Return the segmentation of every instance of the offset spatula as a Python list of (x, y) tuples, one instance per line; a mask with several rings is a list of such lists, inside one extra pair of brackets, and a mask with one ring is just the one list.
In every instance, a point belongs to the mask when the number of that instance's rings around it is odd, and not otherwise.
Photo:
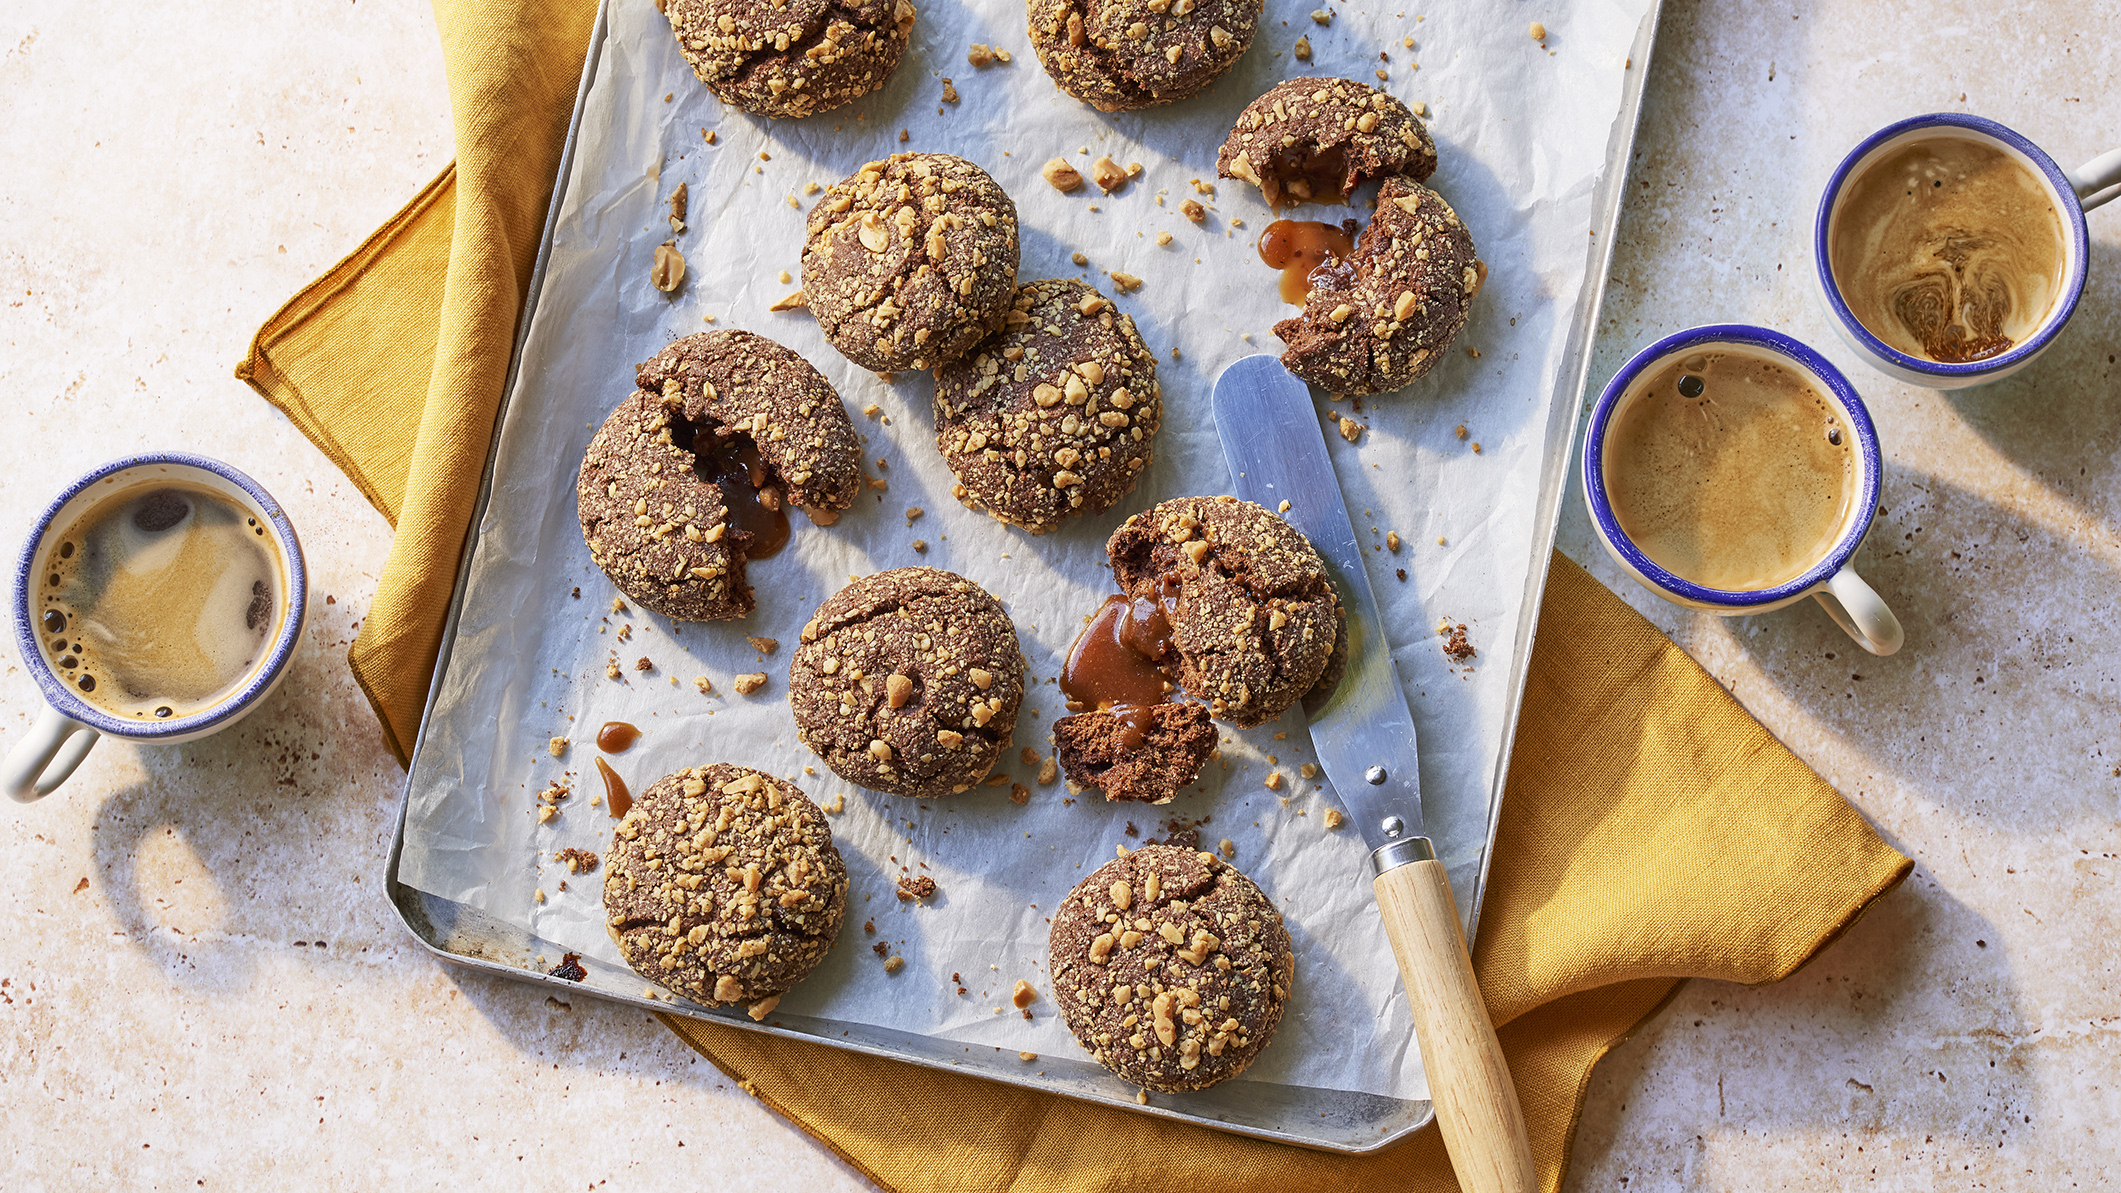
[(1406, 988), (1440, 1129), (1462, 1187), (1474, 1193), (1533, 1193), (1537, 1181), (1522, 1112), (1475, 979), (1447, 874), (1424, 833), (1414, 727), (1368, 583), (1362, 551), (1347, 513), (1308, 388), (1270, 356), (1254, 355), (1227, 367), (1215, 385), (1213, 404), (1219, 437), (1239, 496), (1276, 512), (1307, 536), (1338, 578), (1350, 639), (1346, 677), (1320, 707), (1306, 709), (1318, 760), (1372, 852), (1373, 891)]

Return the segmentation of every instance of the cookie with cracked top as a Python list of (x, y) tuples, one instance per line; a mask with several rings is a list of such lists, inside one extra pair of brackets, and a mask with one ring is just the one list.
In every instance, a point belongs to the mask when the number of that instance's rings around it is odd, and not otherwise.
[[(736, 330), (695, 334), (674, 342), (636, 369), (636, 389), (606, 420), (586, 450), (577, 485), (579, 521), (594, 562), (627, 595), (653, 612), (688, 621), (744, 617), (755, 603), (744, 574), (749, 536), (732, 516), (731, 501), (795, 504), (820, 523), (834, 520), (860, 490), (860, 444), (839, 396), (820, 374), (792, 350), (752, 333)], [(700, 472), (701, 456), (730, 446), (733, 438), (749, 444), (757, 453), (756, 492), (729, 493)]]
[(681, 51), (700, 81), (727, 106), (769, 117), (802, 117), (830, 110), (881, 88), (898, 65), (909, 42), (916, 13), (909, 0), (668, 0), (665, 11)]
[(1055, 752), (1060, 768), (1073, 785), (1102, 791), (1107, 800), (1166, 804), (1195, 779), (1218, 748), (1218, 734), (1204, 705), (1189, 702), (1115, 708), (1068, 715), (1053, 722)]
[(919, 798), (964, 791), (986, 777), (1010, 742), (1023, 697), (1026, 667), (1011, 619), (997, 600), (967, 578), (940, 569), (913, 567), (885, 571), (854, 581), (824, 602), (805, 628), (790, 664), (789, 698), (799, 738), (844, 779), (874, 790)]
[(1002, 330), (953, 363), (936, 371), (934, 406), (937, 446), (958, 481), (952, 492), (967, 506), (1034, 533), (1053, 531), (1072, 513), (1102, 513), (1128, 494), (1151, 459), (1162, 410), (1155, 360), (1131, 319), (1091, 286), (1075, 280), (1049, 279), (1020, 286)]
[(783, 994), (816, 967), (831, 948), (842, 922), (849, 880), (821, 809), (793, 784), (742, 766), (715, 764), (669, 774), (638, 794), (605, 855), (604, 904), (607, 926), (625, 961), (640, 975), (707, 1006), (757, 1002)]
[(1187, 98), (1207, 88), (1243, 56), (1255, 36), (1264, 0), (1108, 0), (1094, 5), (1083, 0), (1027, 0), (1028, 31), (1041, 63), (1062, 91), (1105, 112), (1141, 109)]
[(1375, 216), (1356, 242), (1352, 255), (1337, 268), (1317, 269), (1301, 315), (1275, 324), (1274, 332), (1287, 346), (1280, 360), (1293, 375), (1335, 393), (1361, 395), (1385, 393), (1403, 388), (1433, 369), (1464, 328), (1486, 274), (1468, 230), (1443, 197), (1414, 181), (1393, 177), (1381, 185)]
[(1270, 207), (1307, 200), (1343, 203), (1359, 185), (1371, 179), (1396, 175), (1422, 182), (1437, 166), (1436, 147), (1428, 131), (1397, 98), (1366, 84), (1340, 78), (1306, 77), (1284, 81), (1254, 100), (1240, 115), (1218, 154), (1218, 177), (1235, 178), (1259, 186)]
[(1223, 496), (1175, 498), (1128, 518), (1108, 539), (1107, 549), (1115, 577), (1128, 597), (1159, 601), (1168, 623), (1182, 687), (1215, 717), (1247, 728), (1277, 717), (1313, 689), (1327, 672), (1342, 619), (1338, 595), (1321, 558), (1302, 533), (1259, 505)]
[(866, 165), (827, 190), (808, 214), (801, 268), (806, 303), (833, 345), (857, 365), (880, 372), (931, 369), (951, 362), (1001, 326), (1015, 294), (1019, 254), (1017, 213), (1013, 201), (982, 167), (959, 156), (931, 153), (901, 153)]
[(1129, 1082), (1164, 1093), (1203, 1089), (1241, 1073), (1273, 1039), (1293, 987), (1294, 956), (1283, 917), (1256, 884), (1216, 855), (1154, 843), (1102, 866), (1068, 894), (1053, 917), (1049, 940), (1049, 971), (1054, 995), (1067, 1026), (1098, 1062)]

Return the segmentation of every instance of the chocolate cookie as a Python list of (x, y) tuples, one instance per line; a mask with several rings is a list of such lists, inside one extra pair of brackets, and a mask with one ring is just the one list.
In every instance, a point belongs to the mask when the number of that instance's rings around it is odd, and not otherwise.
[(1063, 91), (1105, 112), (1132, 110), (1178, 101), (1204, 90), (1239, 60), (1252, 42), (1263, 8), (1262, 0), (1113, 0), (1095, 5), (1082, 0), (1027, 0), (1030, 38), (1045, 69)]
[(1218, 154), (1218, 177), (1235, 178), (1259, 186), (1269, 205), (1278, 208), (1286, 201), (1342, 202), (1369, 179), (1398, 174), (1416, 181), (1427, 179), (1437, 166), (1436, 148), (1430, 134), (1398, 99), (1365, 84), (1344, 79), (1307, 77), (1285, 81), (1254, 100), (1240, 115)]
[(699, 333), (674, 342), (636, 370), (637, 391), (618, 406), (590, 442), (578, 480), (578, 516), (593, 560), (623, 592), (654, 612), (688, 621), (743, 617), (754, 607), (744, 568), (752, 531), (784, 503), (806, 509), (816, 521), (831, 521), (860, 490), (860, 445), (837, 393), (815, 369), (790, 349), (745, 331)]
[(1169, 624), (1182, 687), (1216, 717), (1246, 728), (1275, 718), (1314, 688), (1326, 673), (1341, 621), (1338, 595), (1317, 552), (1300, 532), (1258, 505), (1224, 496), (1173, 499), (1127, 519), (1106, 544), (1115, 578), (1129, 597), (1159, 601)]
[(1006, 317), (1007, 326), (961, 359), (937, 370), (934, 408), (937, 444), (958, 481), (952, 492), (968, 506), (1035, 533), (1049, 532), (1073, 512), (1102, 513), (1127, 494), (1149, 462), (1162, 411), (1155, 361), (1131, 319), (1090, 286), (1074, 280), (1050, 279), (1021, 286)]
[(827, 600), (805, 627), (790, 666), (789, 695), (799, 738), (844, 779), (874, 790), (919, 797), (964, 791), (986, 776), (1009, 743), (1022, 700), (1026, 668), (1011, 619), (994, 598), (971, 581), (948, 571), (915, 567), (885, 571), (855, 581)]
[(1276, 324), (1273, 332), (1288, 345), (1280, 360), (1293, 375), (1336, 393), (1362, 395), (1389, 392), (1406, 386), (1433, 368), (1463, 329), (1486, 272), (1466, 228), (1443, 198), (1416, 182), (1394, 177), (1381, 184), (1375, 215), (1340, 268), (1315, 270), (1302, 315)]
[(1052, 988), (1068, 1027), (1097, 1060), (1123, 1079), (1149, 1089), (1174, 1093), (1206, 1088), (1241, 1073), (1272, 1039), (1292, 989), (1295, 962), (1282, 916), (1254, 883), (1213, 854), (1166, 845), (1148, 845), (1100, 868), (1071, 891), (1053, 917), (1048, 949)]
[(905, 153), (870, 163), (828, 190), (809, 213), (802, 259), (803, 289), (808, 306), (833, 344), (855, 363), (880, 372), (933, 368), (954, 360), (1001, 325), (1014, 295), (1019, 254), (1017, 212), (1011, 199), (979, 165), (948, 154)]
[(637, 796), (605, 856), (604, 904), (608, 929), (628, 964), (640, 975), (708, 1006), (753, 1002), (783, 993), (815, 968), (829, 950), (841, 925), (848, 882), (844, 866), (820, 809), (801, 791), (780, 779), (738, 765), (716, 764), (667, 775)]
[(915, 19), (915, 8), (904, 0), (670, 0), (665, 10), (680, 49), (700, 81), (723, 103), (747, 112), (773, 117), (802, 117), (832, 109), (881, 88), (903, 57)]
[(1192, 783), (1217, 749), (1218, 735), (1204, 706), (1193, 703), (1170, 703), (1144, 707), (1128, 707), (1063, 716), (1052, 724), (1058, 762), (1069, 781), (1079, 787), (1100, 789), (1109, 801), (1132, 801), (1161, 804), (1170, 802), (1182, 788)]

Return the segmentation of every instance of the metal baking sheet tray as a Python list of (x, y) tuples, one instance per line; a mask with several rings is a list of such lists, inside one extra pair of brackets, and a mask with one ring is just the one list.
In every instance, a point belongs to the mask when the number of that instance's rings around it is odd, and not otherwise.
[[(1015, 1049), (943, 1036), (891, 1029), (855, 1021), (797, 1013), (801, 1008), (775, 1012), (766, 1023), (755, 1023), (739, 1009), (709, 1009), (663, 994), (648, 997), (641, 978), (618, 964), (587, 955), (581, 959), (588, 976), (578, 983), (550, 976), (544, 971), (572, 948), (529, 930), (526, 917), (496, 914), (495, 904), (439, 897), (407, 878), (435, 867), (433, 836), (407, 830), (416, 801), (430, 801), (462, 777), (453, 764), (469, 746), (496, 754), (543, 745), (546, 724), (496, 722), (488, 715), (478, 724), (468, 724), (474, 702), (465, 695), (465, 675), (478, 672), (481, 653), (495, 649), (492, 639), (460, 637), (482, 545), (494, 536), (495, 492), (508, 486), (510, 478), (502, 475), (502, 441), (515, 421), (528, 418), (526, 392), (534, 393), (542, 379), (525, 369), (526, 349), (535, 328), (567, 327), (571, 312), (554, 309), (548, 283), (557, 229), (582, 183), (584, 146), (597, 144), (597, 136), (584, 137), (584, 122), (598, 89), (642, 84), (629, 74), (640, 69), (639, 61), (614, 51), (614, 6), (607, 1), (597, 19), (537, 263), (517, 332), (514, 355), (493, 447), (489, 453), (472, 532), (465, 549), (429, 701), (407, 782), (407, 791), (387, 865), (386, 886), (407, 927), (424, 946), (443, 960), (526, 982), (542, 983), (659, 1012), (715, 1020), (742, 1029), (815, 1042), (931, 1067), (971, 1073), (1008, 1084), (1112, 1105), (1129, 1111), (1193, 1123), (1245, 1135), (1334, 1152), (1361, 1153), (1387, 1147), (1427, 1123), (1433, 1114), (1426, 1098), (1240, 1078), (1206, 1091), (1180, 1096), (1158, 1096), (1145, 1105), (1137, 1105), (1133, 1089), (1087, 1059), (1048, 1052), (1033, 1067), (1018, 1059)], [(1508, 660), (1505, 676), (1483, 676), (1485, 682), (1501, 682), (1500, 715), (1481, 724), (1479, 788), (1444, 797), (1457, 800), (1455, 840), (1438, 842), (1449, 863), (1471, 934), (1492, 856), (1492, 842), (1552, 542), (1570, 467), (1571, 451), (1590, 359), (1589, 346), (1598, 311), (1656, 27), (1657, 7), (1653, 1), (1637, 27), (1625, 61), (1612, 64), (1626, 75), (1590, 207), (1591, 216), (1582, 283), (1570, 305), (1562, 310), (1565, 330), (1541, 388), (1547, 405), (1540, 442), (1533, 444), (1525, 481), (1533, 481), (1517, 540), (1526, 553), (1508, 572), (1524, 577), (1521, 591), (1496, 594), (1496, 603), (1511, 613), (1506, 622), (1482, 627), (1492, 638), (1488, 653)], [(1190, 385), (1175, 385), (1168, 379), (1166, 429), (1185, 422), (1205, 425), (1211, 361), (1166, 366), (1166, 370), (1193, 369)], [(1424, 690), (1409, 693), (1424, 737), (1424, 787), (1436, 793), (1451, 784), (1432, 781), (1430, 749), (1466, 723), (1439, 709), (1451, 699), (1448, 691), (1431, 700)], [(861, 953), (866, 942), (857, 926), (865, 912), (851, 903), (848, 924), (833, 955)], [(596, 785), (582, 726), (575, 727), (578, 781), (585, 793)], [(1246, 261), (1250, 232), (1230, 235), (1236, 251), (1223, 258), (1257, 274), (1258, 265)], [(1049, 660), (1053, 650), (1065, 650), (1073, 625), (1040, 631)], [(920, 420), (902, 417), (901, 439), (915, 449), (927, 431)], [(1271, 7), (1248, 63), (1260, 58), (1275, 26), (1278, 7)], [(955, 37), (929, 30), (936, 55), (952, 55), (962, 50)], [(557, 476), (572, 493), (572, 462), (555, 466), (549, 458), (542, 462), (549, 479)], [(741, 747), (717, 738), (715, 760), (744, 761)], [(651, 243), (667, 235), (659, 230), (623, 228), (613, 234)], [(1367, 900), (1366, 874), (1333, 875), (1321, 880), (1358, 884)], [(1392, 626), (1394, 641), (1427, 632), (1427, 626)], [(1045, 745), (1043, 727), (1034, 726), (1035, 734), (1019, 730), (1017, 742)], [(1115, 514), (1178, 493), (1150, 492)], [(761, 665), (784, 678), (786, 653)], [(1026, 49), (1014, 69), (1035, 72), (1039, 69)], [(583, 597), (600, 602), (609, 598), (608, 589), (583, 590)], [(1209, 806), (1233, 802), (1236, 796), (1218, 791)], [(914, 71), (919, 39), (900, 75)], [(746, 322), (753, 329), (779, 338), (773, 326)], [(602, 817), (577, 801), (573, 815)], [(655, 776), (641, 773), (633, 778), (637, 790)], [(1377, 1043), (1393, 1048), (1412, 1047), (1401, 1039)], [(1491, 338), (1488, 351), (1507, 351), (1507, 345)], [(1153, 826), (1156, 812), (1141, 808), (1139, 815)], [(1025, 551), (1050, 540), (1020, 540)], [(734, 636), (754, 631), (740, 625), (726, 631)], [(1380, 1018), (1371, 1030), (1387, 1030), (1393, 1025)], [(684, 120), (680, 107), (671, 109), (670, 119)], [(597, 879), (585, 876), (580, 886), (592, 888)], [(1201, 311), (1189, 318), (1213, 318), (1213, 311)], [(829, 116), (803, 123), (813, 127), (833, 118)], [(1291, 72), (1273, 64), (1274, 78)], [(1236, 108), (1225, 100), (1225, 121)], [(1020, 191), (1019, 201), (1041, 202)], [(819, 795), (817, 783), (805, 781), (804, 785)], [(1349, 463), (1340, 462), (1345, 482)], [(976, 27), (964, 41), (981, 35)], [(941, 9), (945, 20), (955, 10)], [(1352, 488), (1350, 506), (1358, 505)], [(1026, 704), (1039, 698), (1035, 689)]]

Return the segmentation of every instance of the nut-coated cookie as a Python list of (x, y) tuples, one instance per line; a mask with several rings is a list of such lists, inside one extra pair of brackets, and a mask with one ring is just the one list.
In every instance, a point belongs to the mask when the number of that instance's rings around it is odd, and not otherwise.
[(1437, 166), (1436, 148), (1428, 131), (1397, 98), (1368, 85), (1344, 79), (1307, 77), (1285, 81), (1254, 100), (1239, 116), (1217, 159), (1218, 176), (1257, 184), (1270, 206), (1279, 207), (1286, 201), (1342, 202), (1369, 179), (1397, 175), (1420, 181), (1428, 178)]
[(879, 372), (928, 369), (953, 361), (1000, 326), (1015, 294), (1019, 255), (1017, 214), (1013, 201), (978, 164), (949, 154), (903, 153), (868, 164), (828, 190), (808, 214), (801, 268), (805, 300), (831, 342), (854, 363)]
[(1418, 183), (1394, 177), (1381, 185), (1375, 214), (1342, 269), (1316, 271), (1301, 316), (1276, 323), (1274, 332), (1287, 346), (1280, 360), (1293, 375), (1336, 393), (1362, 395), (1391, 392), (1412, 383), (1434, 367), (1461, 332), (1486, 274), (1467, 228), (1442, 197)]
[(1071, 891), (1053, 917), (1049, 940), (1049, 971), (1056, 1000), (1071, 1031), (1100, 1063), (1128, 1082), (1165, 1093), (1203, 1089), (1241, 1073), (1272, 1040), (1293, 987), (1294, 959), (1283, 917), (1253, 882), (1214, 854), (1161, 844), (1144, 847), (1103, 866)]
[(1063, 716), (1053, 723), (1055, 751), (1060, 768), (1073, 785), (1101, 790), (1107, 800), (1165, 804), (1196, 779), (1207, 761), (1217, 750), (1219, 736), (1204, 706), (1196, 703), (1168, 703), (1144, 707), (1132, 706)]
[(1102, 513), (1131, 491), (1150, 458), (1162, 411), (1155, 359), (1130, 319), (1090, 286), (1075, 280), (1049, 279), (1020, 287), (1002, 331), (980, 343), (970, 354), (937, 370), (934, 406), (937, 445), (956, 478), (955, 495), (968, 506), (1036, 534), (1055, 529), (1070, 513)]
[(1300, 531), (1256, 504), (1225, 496), (1174, 498), (1131, 517), (1116, 530), (1106, 545), (1115, 577), (1128, 596), (1162, 603), (1184, 691), (1206, 704), (1211, 715), (1242, 727), (1256, 726), (1281, 714), (1314, 688), (1325, 674), (1342, 621), (1337, 593), (1319, 555)]
[(916, 11), (906, 0), (670, 0), (665, 10), (680, 49), (700, 81), (725, 104), (747, 112), (773, 117), (802, 117), (832, 109), (881, 88), (904, 56)]
[[(577, 482), (578, 516), (594, 562), (627, 595), (654, 612), (682, 620), (743, 618), (754, 606), (745, 575), (745, 548), (751, 539), (732, 515), (731, 502), (787, 501), (825, 522), (849, 505), (860, 486), (860, 446), (843, 405), (829, 384), (798, 354), (746, 331), (700, 333), (674, 342), (635, 371), (638, 389), (614, 410), (589, 444)], [(762, 488), (732, 494), (700, 474), (694, 447), (706, 435), (718, 443), (739, 435), (755, 446), (764, 482)]]
[(1241, 58), (1253, 40), (1262, 11), (1262, 0), (1111, 0), (1094, 4), (1081, 0), (1027, 0), (1028, 31), (1041, 63), (1062, 91), (1105, 112), (1139, 109), (1185, 99), (1207, 88)]
[(826, 601), (805, 627), (790, 665), (789, 696), (799, 738), (845, 779), (872, 790), (918, 797), (964, 791), (986, 776), (1010, 741), (1022, 700), (1026, 667), (1011, 619), (995, 599), (970, 580), (945, 570), (915, 567), (885, 571), (854, 581)]
[(617, 828), (605, 857), (604, 902), (608, 929), (628, 964), (640, 975), (707, 1006), (752, 1002), (783, 993), (814, 969), (829, 951), (841, 925), (848, 883), (844, 865), (821, 810), (795, 786), (761, 772), (728, 764), (714, 764), (669, 774), (642, 792)]

